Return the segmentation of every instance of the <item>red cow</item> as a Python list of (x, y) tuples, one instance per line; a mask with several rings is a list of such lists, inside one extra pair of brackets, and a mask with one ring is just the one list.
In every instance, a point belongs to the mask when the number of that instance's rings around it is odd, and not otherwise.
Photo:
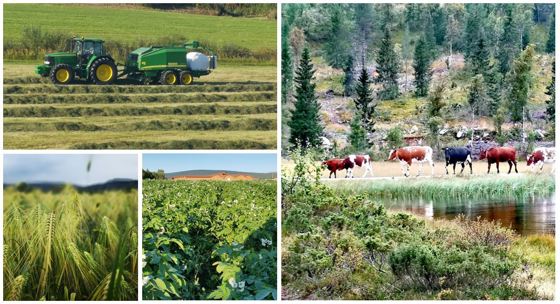
[(342, 170), (346, 169), (347, 171), (346, 177), (348, 177), (348, 170), (353, 168), (354, 167), (354, 163), (350, 161), (348, 157), (344, 159), (331, 159), (323, 162), (322, 165), (327, 167), (327, 168), (330, 172), (329, 177), (330, 179), (332, 175), (334, 172), (334, 176), (336, 179), (336, 171)]
[(434, 173), (434, 164), (432, 158), (433, 151), (431, 147), (427, 146), (410, 146), (408, 147), (400, 148), (395, 150), (391, 150), (388, 160), (399, 160), (401, 164), (402, 170), (405, 177), (409, 177), (409, 169), (413, 161), (419, 163), (420, 165), (418, 169), (418, 176), (421, 174), (423, 162), (427, 162), (431, 165), (432, 169), (432, 177)]
[(512, 166), (516, 167), (515, 168), (515, 172), (518, 173), (517, 167), (516, 154), (516, 149), (512, 147), (493, 147), (485, 151), (481, 151), (480, 156), (480, 160), (487, 159), (488, 161), (488, 169), (487, 173), (490, 173), (491, 164), (496, 163), (497, 174), (499, 174), (499, 162), (508, 162), (509, 168), (508, 174), (511, 173)]
[(539, 147), (534, 150), (531, 154), (527, 156), (527, 166), (530, 166), (532, 171), (534, 172), (536, 168), (540, 166), (541, 173), (545, 163), (553, 163), (551, 172), (554, 172), (555, 152), (555, 148), (551, 148)]
[[(369, 155), (350, 155), (345, 159), (347, 159), (355, 165), (356, 165), (360, 167), (365, 167), (365, 171), (363, 176), (361, 177), (365, 177), (368, 173), (369, 172), (373, 177), (373, 174), (371, 164), (371, 159)], [(352, 178), (353, 176), (353, 172), (351, 167), (349, 170), (349, 177)]]

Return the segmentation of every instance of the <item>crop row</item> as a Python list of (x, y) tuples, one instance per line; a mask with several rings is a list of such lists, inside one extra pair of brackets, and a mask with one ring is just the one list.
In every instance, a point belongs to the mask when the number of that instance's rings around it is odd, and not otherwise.
[(261, 103), (242, 103), (234, 105), (224, 104), (194, 104), (160, 105), (149, 106), (141, 105), (88, 105), (84, 106), (76, 105), (67, 106), (49, 105), (4, 106), (4, 117), (56, 117), (101, 116), (140, 115), (191, 115), (214, 114), (248, 114), (271, 113), (276, 113), (277, 108), (275, 102)]
[(235, 182), (207, 181), (190, 182), (186, 181), (143, 181), (143, 248), (145, 258), (143, 262), (143, 298), (151, 300), (174, 299), (222, 299), (233, 300), (238, 299), (253, 300), (276, 299), (276, 181), (239, 181)]
[(244, 82), (242, 83), (214, 83), (201, 85), (181, 86), (162, 86), (124, 85), (113, 85), (109, 86), (87, 85), (74, 85), (58, 86), (50, 84), (4, 85), (4, 94), (12, 94), (55, 93), (64, 94), (87, 93), (117, 93), (121, 94), (126, 93), (183, 93), (206, 92), (241, 92), (264, 91), (274, 91), (276, 86), (272, 83), (256, 83)]
[(254, 101), (275, 100), (276, 96), (274, 92), (227, 93), (182, 93), (160, 94), (120, 94), (116, 95), (111, 93), (93, 94), (42, 94), (4, 94), (4, 104), (88, 104), (97, 103), (101, 104), (124, 103), (181, 103), (220, 102), (247, 101)]

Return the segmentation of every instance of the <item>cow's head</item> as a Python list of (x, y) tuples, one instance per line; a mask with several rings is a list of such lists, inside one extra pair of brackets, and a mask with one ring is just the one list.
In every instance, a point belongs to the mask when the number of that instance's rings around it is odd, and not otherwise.
[(482, 160), (486, 158), (487, 150), (481, 150), (479, 157), (480, 160)]
[(527, 156), (527, 166), (531, 166), (534, 162), (534, 156), (535, 155), (531, 154)]
[(388, 159), (390, 161), (396, 159), (397, 155), (397, 150), (394, 149), (390, 151)]

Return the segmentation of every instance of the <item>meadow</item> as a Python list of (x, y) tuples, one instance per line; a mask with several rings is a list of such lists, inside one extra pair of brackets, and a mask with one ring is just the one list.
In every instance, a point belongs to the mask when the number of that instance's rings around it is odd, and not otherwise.
[(4, 300), (137, 300), (138, 251), (137, 218), (137, 192), (111, 191), (95, 193), (82, 193), (67, 185), (62, 191), (52, 192), (9, 187), (4, 190), (4, 249), (3, 280)]
[(291, 300), (404, 300), (511, 299), (550, 299), (554, 298), (555, 256), (554, 235), (536, 235), (523, 236), (495, 221), (458, 215), (452, 219), (430, 219), (405, 212), (388, 210), (381, 201), (387, 197), (432, 197), (451, 202), (459, 198), (482, 195), (490, 196), (513, 195), (526, 191), (527, 195), (549, 194), (554, 191), (554, 183), (549, 176), (486, 177), (435, 179), (397, 179), (325, 181), (316, 162), (309, 155), (293, 155), (294, 165), (290, 172), (283, 171), (282, 184), (282, 268), (283, 298)]
[(277, 259), (276, 228), (276, 182), (272, 180), (252, 181), (193, 181), (143, 180), (143, 280), (142, 284), (144, 300), (196, 300), (209, 299), (236, 300), (240, 299), (251, 300), (277, 299), (276, 283)]
[(47, 79), (33, 75), (33, 65), (9, 64), (4, 66), (4, 145), (10, 148), (63, 148), (67, 149), (90, 148), (208, 149), (214, 148), (223, 149), (268, 149), (276, 146), (276, 101), (275, 66), (252, 66), (248, 67), (222, 66), (210, 75), (194, 82), (192, 86), (142, 86), (123, 83), (110, 86), (81, 85), (57, 86), (47, 83)]

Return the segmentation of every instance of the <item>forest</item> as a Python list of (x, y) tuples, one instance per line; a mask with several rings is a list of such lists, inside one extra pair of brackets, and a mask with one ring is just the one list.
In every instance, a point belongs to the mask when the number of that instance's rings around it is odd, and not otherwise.
[(422, 141), (435, 148), (447, 145), (470, 145), (475, 154), (490, 143), (515, 146), (524, 153), (533, 149), (536, 143), (554, 142), (554, 55), (555, 45), (554, 4), (287, 4), (282, 7), (282, 60), (283, 154), (295, 146), (326, 148), (333, 156), (366, 151), (375, 159), (386, 158), (389, 149), (403, 145), (411, 140)]

